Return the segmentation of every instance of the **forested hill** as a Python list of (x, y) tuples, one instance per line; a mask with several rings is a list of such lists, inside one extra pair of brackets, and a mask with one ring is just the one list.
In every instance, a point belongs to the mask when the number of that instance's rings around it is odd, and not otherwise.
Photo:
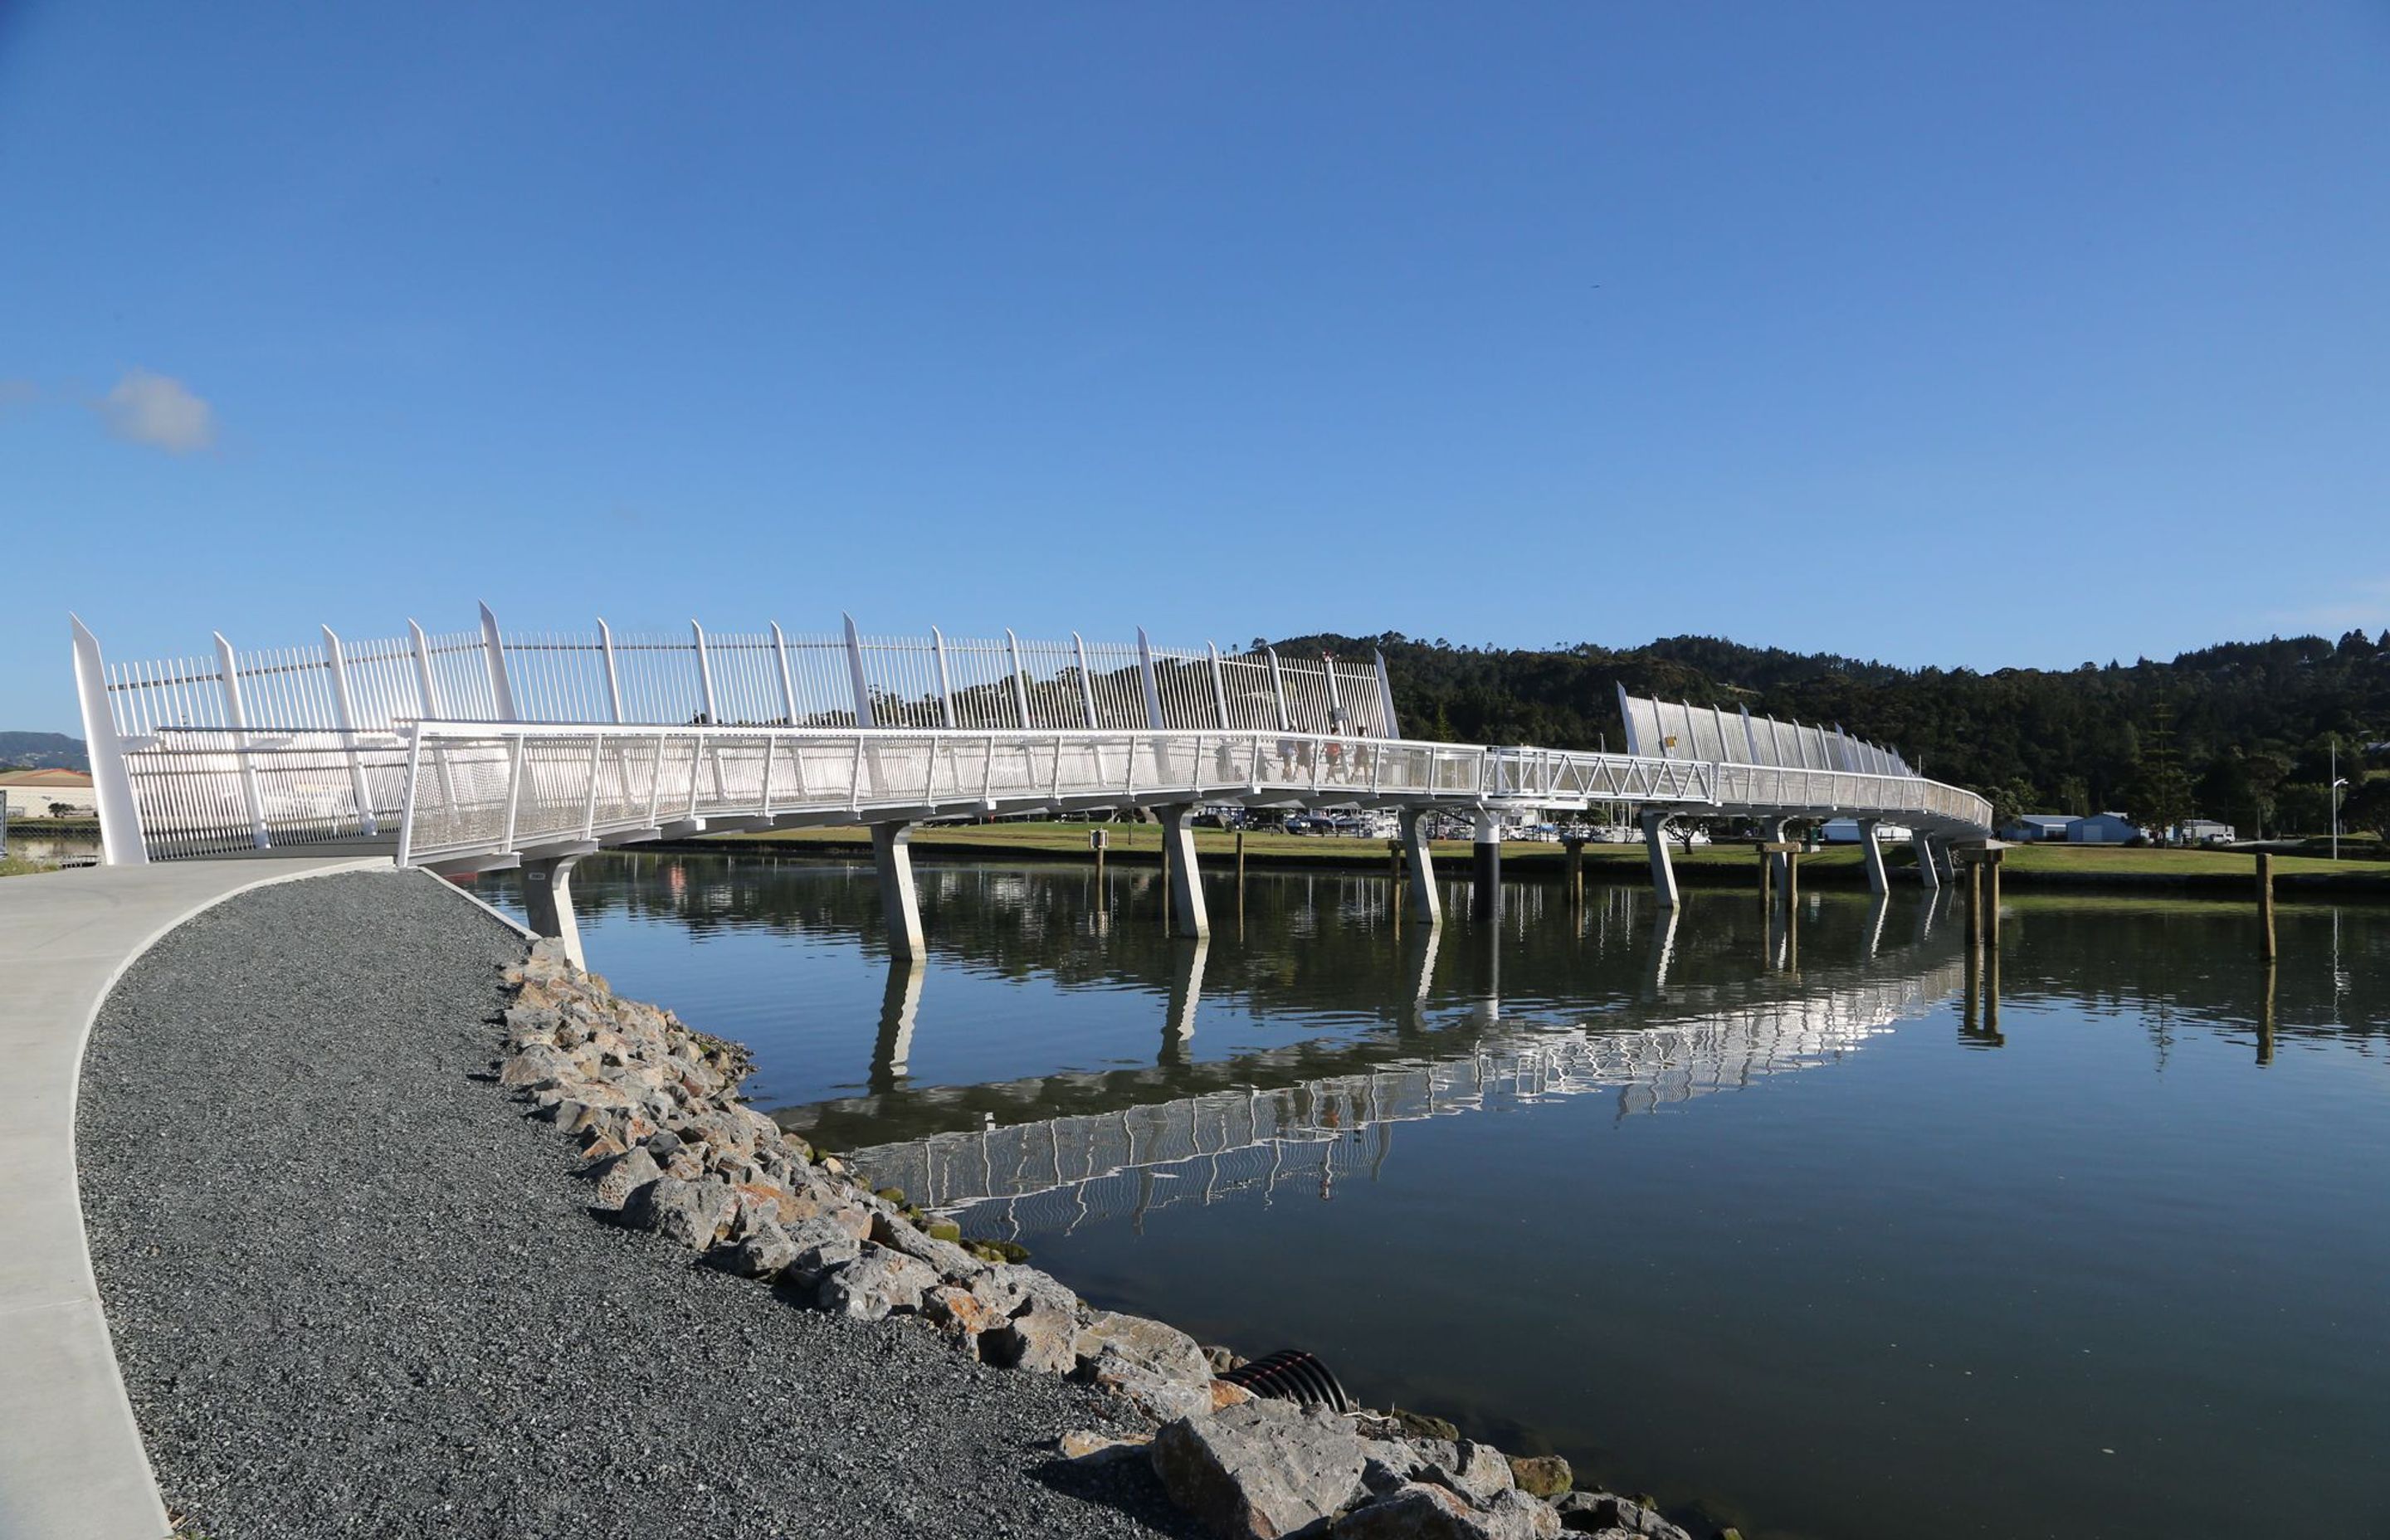
[(2084, 665), (2072, 671), (1904, 669), (1847, 658), (1747, 647), (1715, 637), (1679, 636), (1621, 651), (1587, 645), (1555, 652), (1468, 648), (1392, 635), (1377, 637), (1306, 636), (1278, 645), (1361, 658), (1385, 651), (1404, 731), (1416, 736), (1570, 747), (1624, 746), (1614, 688), (1830, 725), (1895, 747), (1931, 776), (1984, 791), (2001, 810), (2082, 813), (2122, 807), (2161, 823), (2194, 813), (2232, 822), (2243, 831), (2322, 828), (2329, 741), (2337, 733), (2346, 776), (2356, 746), (2390, 738), (2390, 631), (2377, 640), (2353, 631), (2336, 642), (2311, 636), (2216, 646), (2167, 661)]

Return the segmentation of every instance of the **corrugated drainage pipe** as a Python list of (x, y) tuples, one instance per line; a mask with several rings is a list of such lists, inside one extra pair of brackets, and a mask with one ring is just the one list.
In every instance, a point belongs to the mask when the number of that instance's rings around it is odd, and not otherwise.
[(1216, 1377), (1221, 1380), (1239, 1386), (1260, 1397), (1291, 1401), (1302, 1405), (1324, 1406), (1343, 1414), (1353, 1409), (1352, 1400), (1331, 1371), (1311, 1353), (1298, 1350), (1280, 1350)]

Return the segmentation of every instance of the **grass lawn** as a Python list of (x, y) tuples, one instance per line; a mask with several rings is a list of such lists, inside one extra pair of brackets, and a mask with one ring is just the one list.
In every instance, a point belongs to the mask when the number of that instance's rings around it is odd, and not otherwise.
[[(1010, 822), (998, 824), (929, 826), (915, 830), (915, 847), (979, 852), (1086, 855), (1090, 830), (1104, 828), (1111, 854), (1159, 854), (1161, 830), (1154, 825)], [(2250, 853), (2225, 851), (2056, 845), (2011, 847), (2005, 858), (2008, 872), (2085, 872), (2135, 876), (2247, 875), (2255, 869)], [(1244, 839), (1248, 858), (1372, 864), (1385, 859), (1383, 841), (1249, 830)], [(736, 847), (844, 849), (867, 843), (867, 830), (857, 826), (709, 837)], [(1680, 867), (1751, 866), (1755, 858), (1749, 845), (1730, 841), (1699, 846), (1689, 852), (1672, 841), (1671, 856)], [(2275, 868), (2281, 874), (2379, 870), (2379, 862), (2345, 859), (2337, 866), (2321, 857), (2276, 856)], [(1857, 871), (1860, 856), (1857, 846), (1829, 846), (1803, 857), (1804, 872)], [(1638, 844), (1587, 844), (1585, 853), (1588, 866), (1613, 863), (1640, 869), (1646, 855)], [(1564, 849), (1557, 843), (1510, 842), (1504, 845), (1505, 863), (1562, 863)], [(1198, 852), (1206, 856), (1232, 854), (1237, 837), (1228, 831), (1198, 829)], [(1471, 848), (1467, 841), (1444, 841), (1434, 845), (1437, 855), (1465, 860)], [(1896, 866), (1913, 864), (1907, 846), (1889, 847), (1886, 858)]]

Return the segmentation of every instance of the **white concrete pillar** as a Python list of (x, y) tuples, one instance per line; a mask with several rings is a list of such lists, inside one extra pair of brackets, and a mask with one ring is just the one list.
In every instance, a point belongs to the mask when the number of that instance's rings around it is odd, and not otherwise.
[(918, 895), (909, 853), (910, 823), (895, 822), (870, 825), (873, 853), (892, 956), (907, 959), (925, 958), (926, 949)]
[(571, 896), (570, 876), (580, 856), (572, 855), (527, 862), (522, 866), (524, 899), (530, 929), (542, 937), (560, 940), (572, 965), (586, 971), (585, 956)]
[(1877, 833), (1879, 819), (1862, 818), (1857, 821), (1861, 853), (1870, 892), (1880, 896), (1889, 891), (1888, 878), (1882, 849)]
[(1170, 928), (1173, 934), (1199, 939), (1209, 936), (1208, 919), (1196, 855), (1191, 805), (1183, 804), (1158, 809), (1170, 904)]
[(1940, 871), (1931, 838), (1921, 831), (1912, 836), (1912, 844), (1921, 887), (1930, 892), (1941, 887)]
[(1679, 892), (1666, 842), (1664, 828), (1664, 814), (1657, 810), (1647, 810), (1640, 815), (1640, 822), (1646, 842), (1656, 902), (1664, 908), (1673, 910), (1679, 905)]
[(1402, 812), (1398, 816), (1408, 868), (1408, 896), (1413, 918), (1433, 924), (1441, 920), (1440, 894), (1434, 874), (1431, 844), (1425, 834), (1423, 810), (1413, 809)]
[(1478, 919), (1499, 919), (1501, 913), (1501, 822), (1498, 813), (1482, 808), (1475, 813), (1473, 833), (1471, 916)]

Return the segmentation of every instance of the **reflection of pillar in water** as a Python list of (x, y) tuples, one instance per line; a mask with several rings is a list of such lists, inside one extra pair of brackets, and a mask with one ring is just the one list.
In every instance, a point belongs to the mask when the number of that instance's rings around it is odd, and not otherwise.
[(1434, 967), (1440, 944), (1440, 926), (1432, 922), (1413, 932), (1407, 945), (1409, 974), (1413, 983), (1411, 1002), (1404, 1024), (1409, 1030), (1424, 1030)]
[[(1483, 928), (1482, 934), (1485, 937), (1487, 971), (1484, 993), (1478, 1005), (1476, 1015), (1482, 1025), (1490, 1028), (1499, 1020), (1501, 945), (1503, 937), (1500, 925), (1497, 923)], [(1498, 911), (1495, 918), (1499, 921)]]
[(2262, 1066), (2272, 1063), (2276, 1025), (2276, 992), (2277, 968), (2269, 956), (2265, 964), (2255, 1062)]
[(1674, 960), (1675, 942), (1681, 910), (1676, 905), (1664, 905), (1657, 910), (1652, 922), (1647, 961), (1647, 969), (1651, 989), (1655, 993), (1665, 990)]
[(1987, 1037), (1996, 1046), (2004, 1041), (1999, 1031), (1999, 985), (2000, 950), (1995, 945), (1986, 950), (1984, 970), (1984, 990), (1985, 995), (1984, 1028)]
[(1879, 956), (1890, 905), (1888, 898), (1880, 892), (1870, 904), (1866, 951), (1867, 959), (1872, 961)]
[(909, 1052), (926, 974), (926, 961), (919, 958), (892, 957), (885, 983), (878, 1033), (867, 1082), (873, 1094), (890, 1093), (908, 1072)]
[(1159, 1061), (1166, 1064), (1179, 1061), (1184, 1046), (1193, 1036), (1204, 967), (1208, 950), (1208, 939), (1198, 937), (1173, 943), (1165, 1030)]
[(1962, 1035), (1972, 1038), (1978, 1034), (1980, 1028), (1979, 1021), (1982, 956), (1980, 950), (1970, 946), (1964, 952), (1965, 961), (1962, 992)]

